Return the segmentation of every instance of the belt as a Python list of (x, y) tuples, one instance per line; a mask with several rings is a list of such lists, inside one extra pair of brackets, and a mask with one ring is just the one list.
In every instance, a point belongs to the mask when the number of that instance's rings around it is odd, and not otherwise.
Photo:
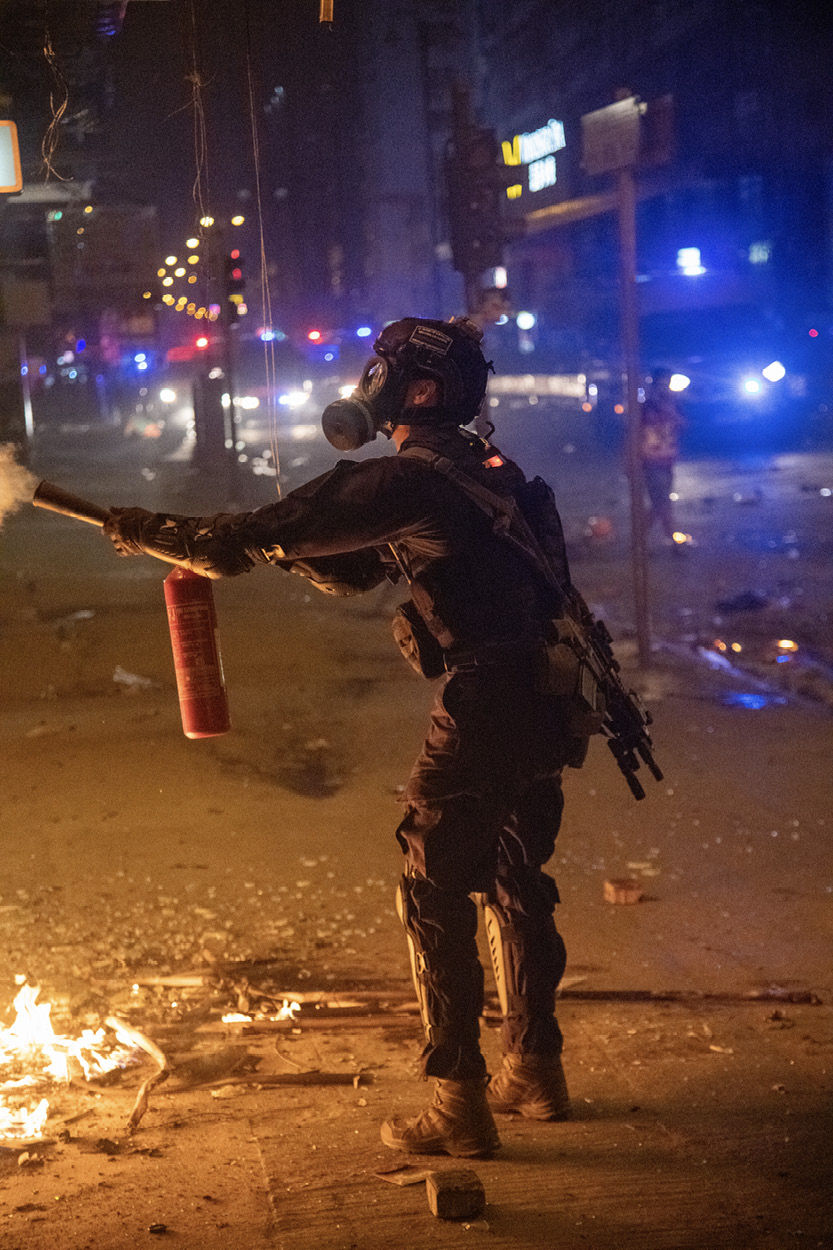
[(451, 648), (444, 651), (444, 665), (446, 672), (451, 673), (473, 671), (480, 667), (503, 663), (517, 655), (533, 652), (543, 645), (543, 639), (539, 637), (510, 640), (502, 643), (488, 644), (471, 648)]

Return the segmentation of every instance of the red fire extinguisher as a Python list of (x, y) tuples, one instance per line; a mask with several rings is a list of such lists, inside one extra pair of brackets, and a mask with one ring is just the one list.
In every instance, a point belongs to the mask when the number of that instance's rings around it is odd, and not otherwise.
[(211, 582), (208, 578), (177, 566), (164, 580), (164, 590), (180, 707), (183, 731), (188, 738), (194, 739), (220, 735), (230, 729), (229, 710), (218, 640), (216, 615)]

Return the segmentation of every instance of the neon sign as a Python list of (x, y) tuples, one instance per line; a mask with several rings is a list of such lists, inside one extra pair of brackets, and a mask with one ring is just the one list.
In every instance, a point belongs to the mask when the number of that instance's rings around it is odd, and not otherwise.
[[(532, 132), (515, 135), (511, 141), (502, 141), (503, 160), (506, 166), (527, 165), (527, 185), (531, 194), (555, 184), (557, 179), (556, 154), (566, 146), (564, 124), (551, 118), (544, 126)], [(523, 192), (523, 185), (519, 183), (508, 187), (506, 193), (508, 198), (518, 198)]]

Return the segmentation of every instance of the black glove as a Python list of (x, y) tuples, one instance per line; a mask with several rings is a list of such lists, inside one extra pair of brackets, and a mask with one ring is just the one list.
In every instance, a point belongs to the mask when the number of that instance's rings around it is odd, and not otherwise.
[(155, 515), (149, 511), (138, 507), (119, 508), (111, 509), (110, 517), (103, 524), (103, 532), (112, 542), (118, 554), (124, 556), (145, 554), (145, 550), (141, 544), (143, 524)]

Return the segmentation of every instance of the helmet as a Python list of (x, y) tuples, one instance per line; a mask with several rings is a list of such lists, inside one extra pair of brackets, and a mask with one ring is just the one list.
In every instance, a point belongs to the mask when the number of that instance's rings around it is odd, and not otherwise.
[(409, 317), (389, 324), (374, 341), (374, 351), (409, 377), (428, 377), (438, 382), (441, 388), (441, 406), (457, 415), (459, 424), (467, 424), (478, 414), (484, 398), (489, 367), (480, 348), (483, 335), (479, 327), (467, 317), (455, 318), (445, 321)]

